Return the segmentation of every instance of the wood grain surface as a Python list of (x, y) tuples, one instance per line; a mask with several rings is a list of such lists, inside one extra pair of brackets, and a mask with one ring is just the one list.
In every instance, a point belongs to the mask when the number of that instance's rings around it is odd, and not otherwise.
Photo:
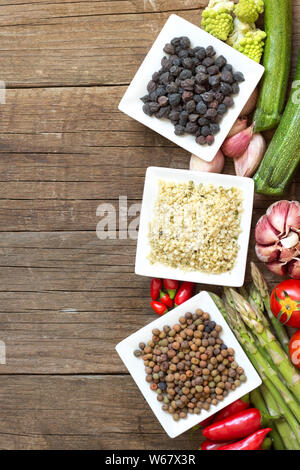
[[(1, 80), (6, 84), (6, 104), (0, 105), (0, 338), (6, 344), (7, 364), (0, 364), (0, 449), (197, 449), (199, 436), (187, 433), (174, 440), (168, 438), (155, 418), (115, 352), (115, 344), (155, 318), (149, 307), (149, 279), (134, 275), (136, 240), (124, 239), (125, 232), (117, 226), (117, 239), (99, 240), (96, 235), (97, 207), (103, 203), (113, 204), (118, 216), (118, 197), (127, 195), (128, 205), (141, 202), (146, 168), (151, 165), (188, 169), (189, 154), (118, 111), (117, 105), (144, 57), (169, 15), (173, 12), (200, 26), (201, 10), (208, 3), (203, 0), (118, 0), (113, 1), (21, 0), (6, 0), (1, 4), (0, 27)], [(294, 0), (293, 69), (300, 41), (300, 0)], [(252, 227), (273, 200), (256, 195)], [(289, 198), (300, 199), (299, 172), (291, 186)], [(249, 249), (249, 259), (255, 259), (253, 237)], [(261, 266), (271, 286), (275, 278)], [(225, 172), (233, 173), (232, 162), (227, 162)]]

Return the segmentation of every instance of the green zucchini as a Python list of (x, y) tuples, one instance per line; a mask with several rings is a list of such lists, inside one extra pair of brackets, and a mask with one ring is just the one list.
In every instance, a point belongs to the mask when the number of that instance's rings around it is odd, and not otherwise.
[(260, 92), (257, 108), (254, 116), (255, 126), (255, 132), (260, 132), (275, 128), (279, 123), (284, 106), (288, 83), (290, 69), (291, 59), (292, 23), (292, 0), (265, 0), (265, 30), (267, 34), (263, 62), (265, 68), (265, 72)]
[(300, 91), (299, 87), (300, 83), (300, 48), (299, 50), (297, 67), (291, 92), (287, 106), (277, 130), (266, 152), (257, 172), (254, 177), (256, 192), (267, 195), (276, 196), (283, 195), (288, 188), (292, 177), (296, 170), (300, 162)]

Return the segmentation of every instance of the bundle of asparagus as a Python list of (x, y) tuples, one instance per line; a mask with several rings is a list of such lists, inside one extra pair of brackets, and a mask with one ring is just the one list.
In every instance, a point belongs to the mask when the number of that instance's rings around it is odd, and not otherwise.
[(263, 384), (260, 389), (252, 392), (252, 401), (255, 407), (275, 418), (269, 423), (273, 430), (272, 435), (274, 450), (300, 450), (300, 374), (292, 364), (287, 354), (289, 339), (284, 327), (273, 315), (270, 308), (268, 287), (261, 273), (255, 264), (251, 263), (252, 284), (248, 292), (245, 288), (239, 289), (239, 293), (233, 288), (224, 288), (224, 294), (223, 299), (211, 292), (211, 296), (238, 339), (253, 365), (263, 380)]

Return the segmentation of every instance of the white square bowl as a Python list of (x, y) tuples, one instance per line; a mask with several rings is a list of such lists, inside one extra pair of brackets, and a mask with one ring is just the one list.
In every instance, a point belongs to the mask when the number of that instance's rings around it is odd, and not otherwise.
[[(254, 189), (254, 183), (252, 179), (248, 178), (221, 174), (205, 173), (194, 171), (154, 167), (148, 167), (146, 174), (142, 205), (137, 246), (135, 266), (135, 273), (139, 275), (179, 280), (214, 285), (241, 287), (244, 283), (252, 214), (253, 209)], [(193, 181), (195, 185), (204, 184), (212, 184), (216, 186), (222, 186), (225, 188), (235, 187), (241, 189), (243, 194), (243, 211), (241, 217), (241, 232), (238, 239), (239, 249), (235, 265), (231, 271), (219, 274), (211, 274), (199, 271), (184, 271), (178, 268), (176, 269), (159, 263), (151, 264), (148, 258), (147, 258), (151, 251), (151, 247), (149, 241), (149, 223), (153, 220), (155, 203), (158, 197), (159, 180), (168, 181), (178, 183)]]
[[(116, 346), (116, 350), (148, 403), (153, 412), (168, 435), (172, 438), (176, 437), (222, 409), (259, 386), (262, 382), (260, 377), (254, 368), (220, 312), (208, 293), (203, 291), (163, 316), (159, 318), (133, 334), (121, 342)], [(188, 312), (195, 312), (199, 308), (210, 314), (211, 320), (222, 326), (222, 332), (220, 336), (226, 345), (235, 349), (235, 361), (244, 369), (247, 381), (243, 383), (237, 388), (229, 393), (227, 397), (216, 406), (212, 406), (209, 411), (202, 410), (200, 415), (195, 415), (189, 414), (187, 418), (175, 422), (170, 414), (162, 410), (162, 404), (156, 400), (157, 395), (150, 389), (149, 384), (145, 381), (146, 375), (142, 358), (136, 358), (133, 353), (137, 349), (140, 342), (146, 342), (152, 339), (152, 330), (155, 328), (161, 329), (166, 325), (172, 326), (179, 321), (179, 317)]]
[[(211, 161), (221, 146), (227, 135), (262, 76), (264, 72), (264, 67), (193, 24), (176, 15), (171, 14), (166, 23), (143, 62), (119, 104), (119, 110), (145, 125), (188, 151), (207, 161)], [(174, 135), (174, 126), (169, 120), (152, 117), (145, 114), (142, 109), (143, 104), (140, 98), (147, 94), (147, 85), (151, 78), (153, 73), (161, 68), (161, 60), (164, 55), (163, 49), (166, 43), (170, 42), (173, 38), (180, 36), (186, 36), (190, 38), (193, 47), (200, 46), (206, 47), (212, 45), (216, 51), (216, 56), (223, 55), (236, 71), (244, 73), (245, 81), (240, 84), (240, 92), (234, 96), (234, 106), (228, 110), (220, 124), (220, 131), (215, 137), (215, 143), (210, 146), (201, 146), (195, 142), (195, 136), (190, 135), (178, 136)]]

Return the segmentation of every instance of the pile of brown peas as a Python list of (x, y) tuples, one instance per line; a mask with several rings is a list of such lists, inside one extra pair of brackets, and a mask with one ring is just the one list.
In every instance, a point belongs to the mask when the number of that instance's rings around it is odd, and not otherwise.
[(216, 405), (226, 397), (230, 391), (240, 386), (246, 379), (243, 368), (239, 367), (234, 358), (234, 350), (226, 346), (220, 337), (222, 327), (210, 320), (210, 315), (199, 308), (194, 314), (188, 312), (179, 318), (179, 322), (172, 327), (165, 325), (162, 330), (156, 329), (152, 330), (152, 339), (146, 344), (141, 342), (138, 349), (134, 352), (134, 356), (143, 358), (146, 374), (146, 380), (150, 385), (151, 390), (157, 393), (157, 400), (162, 403), (162, 409), (172, 414), (175, 421), (187, 417), (188, 413), (195, 414), (200, 414), (202, 409), (207, 410)]

